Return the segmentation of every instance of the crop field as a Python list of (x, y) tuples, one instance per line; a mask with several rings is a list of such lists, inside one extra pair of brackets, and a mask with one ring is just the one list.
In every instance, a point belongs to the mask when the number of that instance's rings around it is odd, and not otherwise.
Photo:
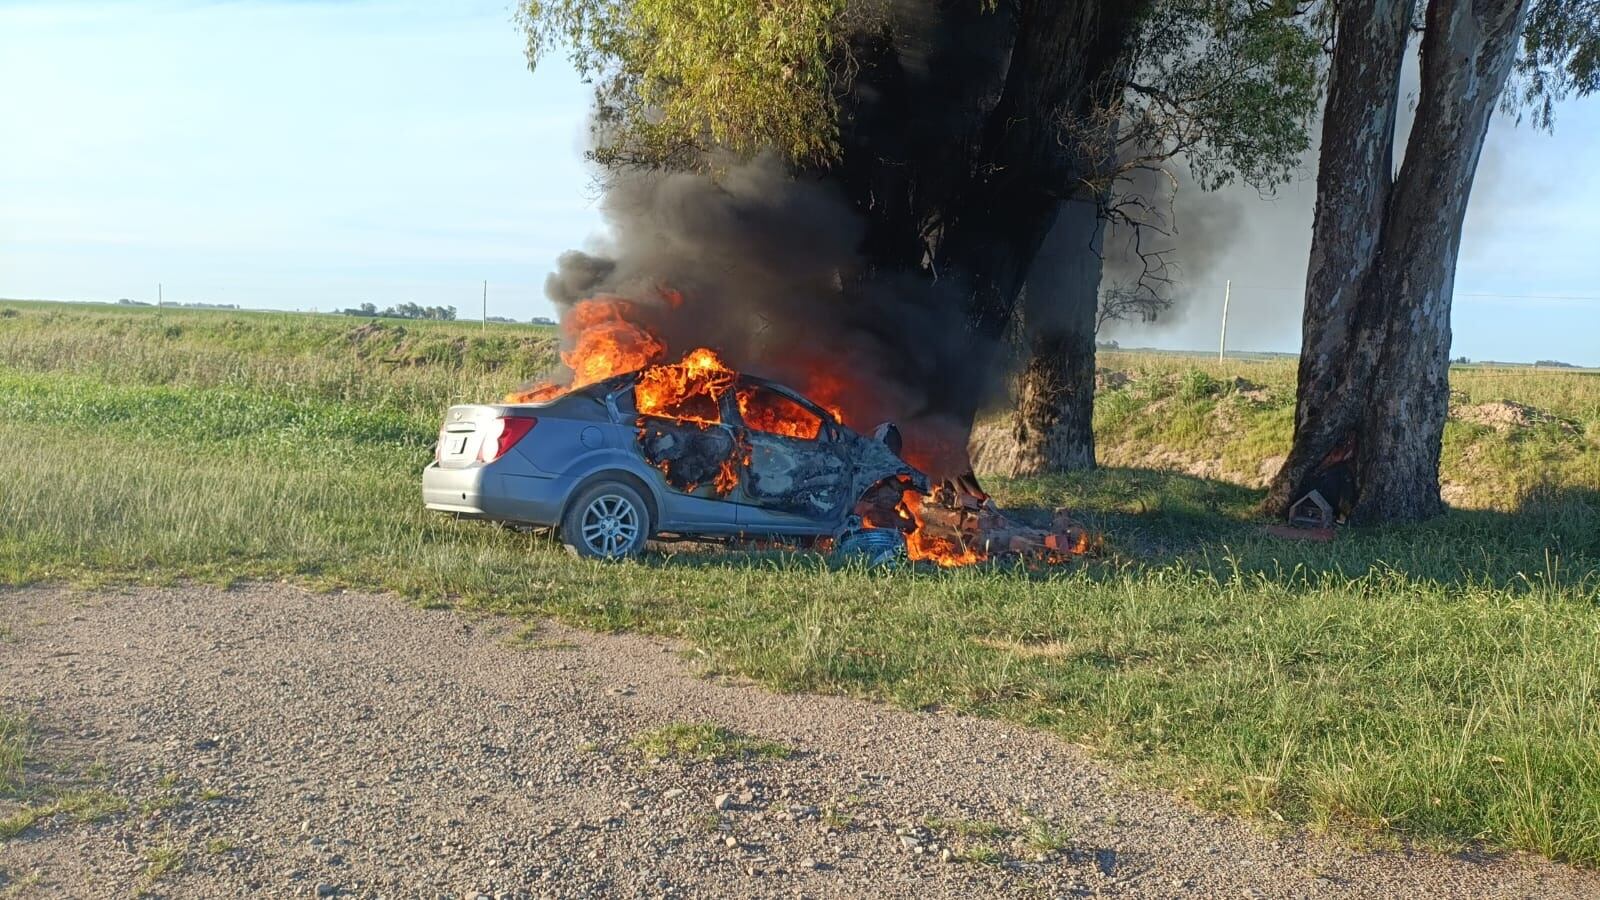
[(1526, 850), (1600, 866), (1600, 427), (1600, 374), (1472, 367), (1455, 371), (1444, 457), (1446, 496), (1458, 509), (1424, 525), (1345, 533), (1328, 545), (1286, 543), (1267, 537), (1253, 511), (1274, 456), (1286, 452), (1293, 414), (1293, 361), (1216, 361), (1141, 353), (1104, 353), (1096, 423), (1103, 469), (1079, 476), (988, 482), (1003, 503), (1035, 516), (1065, 505), (1106, 536), (1104, 556), (1048, 570), (1007, 567), (873, 571), (808, 554), (659, 552), (634, 565), (577, 561), (548, 539), (425, 513), (418, 481), (446, 405), (495, 397), (556, 362), (553, 329), (199, 310), (174, 311), (0, 300), (0, 437), (11, 458), (0, 493), (0, 584), (268, 580), (393, 590), (419, 602), (677, 636), (692, 642), (707, 671), (744, 675), (778, 690), (849, 693), (912, 707), (960, 710), (1047, 730), (1118, 762), (1133, 780), (1167, 787), (1211, 808), (1336, 831), (1358, 840)]

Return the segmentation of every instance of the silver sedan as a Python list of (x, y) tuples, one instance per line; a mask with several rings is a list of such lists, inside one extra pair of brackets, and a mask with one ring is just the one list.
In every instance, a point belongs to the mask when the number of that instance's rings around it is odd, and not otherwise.
[[(465, 517), (559, 529), (562, 540), (580, 556), (613, 559), (638, 555), (652, 537), (758, 537), (838, 535), (852, 526), (860, 499), (884, 485), (927, 490), (927, 478), (900, 458), (887, 442), (853, 432), (821, 407), (782, 385), (746, 376), (723, 399), (710, 424), (638, 415), (634, 403), (635, 372), (581, 388), (544, 403), (451, 406), (440, 432), (434, 461), (423, 472), (423, 498), (428, 508)], [(747, 423), (740, 405), (765, 412)]]

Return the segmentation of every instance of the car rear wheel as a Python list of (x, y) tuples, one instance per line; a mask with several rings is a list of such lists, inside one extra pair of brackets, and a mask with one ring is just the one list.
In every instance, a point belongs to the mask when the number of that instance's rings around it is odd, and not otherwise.
[(581, 557), (604, 559), (619, 559), (637, 556), (643, 550), (652, 530), (649, 508), (636, 489), (621, 481), (602, 481), (585, 489), (569, 504), (562, 521), (561, 532), (563, 541), (572, 552)]

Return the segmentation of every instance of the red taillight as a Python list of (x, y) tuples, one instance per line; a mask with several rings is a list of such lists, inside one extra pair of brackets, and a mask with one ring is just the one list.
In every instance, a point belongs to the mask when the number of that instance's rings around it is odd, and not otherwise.
[(493, 420), (485, 427), (479, 446), (478, 460), (486, 463), (495, 461), (506, 453), (534, 427), (537, 418), (518, 416), (504, 416)]

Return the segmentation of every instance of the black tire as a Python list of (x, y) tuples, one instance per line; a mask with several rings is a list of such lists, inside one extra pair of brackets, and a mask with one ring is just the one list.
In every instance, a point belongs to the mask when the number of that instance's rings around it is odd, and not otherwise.
[(605, 480), (586, 487), (570, 501), (562, 517), (561, 528), (562, 541), (572, 553), (584, 558), (619, 559), (636, 557), (642, 552), (653, 531), (649, 505), (634, 487), (622, 481)]

